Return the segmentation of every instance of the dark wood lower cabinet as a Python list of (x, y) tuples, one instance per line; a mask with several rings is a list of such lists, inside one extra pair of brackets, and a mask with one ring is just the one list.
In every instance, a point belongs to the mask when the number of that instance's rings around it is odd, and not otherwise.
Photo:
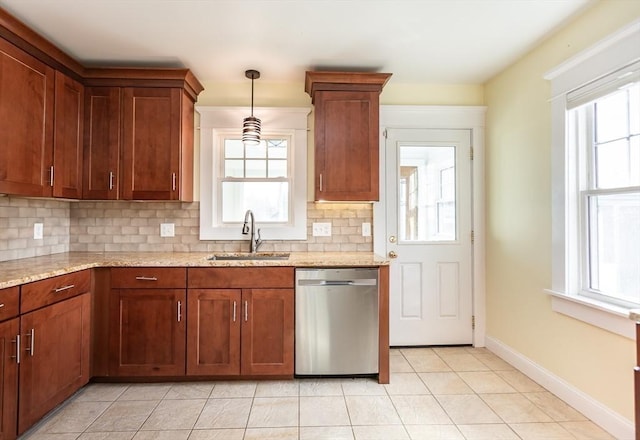
[(110, 315), (112, 319), (109, 340), (110, 361), (109, 372), (111, 376), (179, 376), (185, 374), (186, 312), (185, 289), (114, 289), (111, 294), (110, 305)]
[(18, 434), (23, 433), (48, 412), (88, 382), (90, 362), (90, 294), (86, 293), (23, 315), (20, 322), (21, 350), (19, 389)]
[(1, 373), (0, 380), (0, 415), (0, 440), (6, 440), (15, 439), (17, 431), (18, 378), (18, 364), (16, 361), (16, 352), (17, 350), (16, 337), (19, 331), (19, 318), (13, 319), (0, 323), (0, 353), (1, 357), (0, 364)]
[(187, 375), (240, 375), (240, 333), (241, 293), (240, 289), (193, 289), (188, 291), (188, 308), (189, 312), (187, 334)]
[(188, 289), (187, 375), (235, 375), (256, 376), (260, 375), (283, 376), (292, 376), (294, 371), (294, 328), (293, 289)]
[(242, 294), (244, 313), (242, 324), (242, 336), (241, 340), (242, 352), (241, 371), (243, 375), (293, 375), (294, 369), (294, 299), (293, 289), (243, 289)]

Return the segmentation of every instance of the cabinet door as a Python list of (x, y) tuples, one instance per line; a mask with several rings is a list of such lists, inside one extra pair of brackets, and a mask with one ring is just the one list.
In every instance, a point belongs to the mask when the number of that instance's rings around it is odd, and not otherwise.
[(0, 370), (1, 374), (0, 381), (0, 440), (16, 439), (17, 427), (18, 379), (18, 367), (16, 356), (18, 347), (16, 341), (19, 330), (19, 319), (15, 318), (14, 319), (0, 323)]
[(189, 314), (187, 332), (187, 375), (240, 375), (240, 339), (241, 291), (237, 289), (189, 289), (188, 294), (188, 308)]
[(245, 375), (293, 375), (294, 359), (294, 326), (293, 289), (243, 289), (242, 298), (241, 373)]
[(54, 154), (53, 159), (54, 173), (53, 196), (58, 197), (80, 199), (82, 195), (83, 141), (84, 93), (84, 85), (59, 72), (55, 72), (55, 115)]
[(379, 200), (379, 147), (378, 143), (379, 137), (379, 101), (378, 92), (342, 91), (322, 91), (315, 94), (315, 200), (344, 201), (372, 201)]
[(181, 125), (181, 90), (176, 88), (123, 88), (123, 179), (121, 191), (122, 198), (126, 200), (177, 200), (179, 195), (180, 169)]
[(54, 83), (54, 70), (1, 38), (0, 40), (0, 193), (30, 196), (41, 196), (50, 195), (50, 169), (52, 165), (53, 137)]
[(110, 309), (110, 375), (121, 376), (173, 376), (185, 374), (185, 289), (114, 289), (111, 294)]
[(108, 200), (117, 199), (119, 194), (120, 170), (121, 106), (121, 89), (117, 87), (88, 87), (85, 91), (84, 151), (83, 199)]
[(84, 294), (23, 315), (20, 328), (21, 340), (21, 362), (20, 366), (18, 430), (21, 434), (57, 405), (63, 401), (88, 382), (90, 362), (90, 294)]

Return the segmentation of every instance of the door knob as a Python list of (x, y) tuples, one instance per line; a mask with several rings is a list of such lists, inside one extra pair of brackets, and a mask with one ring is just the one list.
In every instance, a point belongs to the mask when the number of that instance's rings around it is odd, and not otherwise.
[(388, 254), (389, 257), (392, 258), (397, 258), (397, 253), (394, 251), (390, 251)]
[(395, 243), (397, 239), (396, 240), (396, 236), (393, 236), (393, 235), (389, 237), (389, 242), (391, 243)]

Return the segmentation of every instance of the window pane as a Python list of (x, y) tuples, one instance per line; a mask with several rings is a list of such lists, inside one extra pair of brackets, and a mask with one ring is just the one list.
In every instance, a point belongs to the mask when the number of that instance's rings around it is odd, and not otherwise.
[(268, 177), (271, 178), (287, 177), (287, 160), (269, 160), (268, 165)]
[(456, 239), (455, 163), (455, 147), (412, 146), (400, 146), (399, 193), (398, 205), (399, 219), (399, 236), (401, 241), (450, 241)]
[(267, 177), (266, 172), (266, 160), (246, 160), (246, 178), (263, 178)]
[(225, 158), (243, 158), (244, 152), (244, 146), (240, 139), (225, 139), (224, 143), (225, 147), (224, 148), (224, 152)]
[(244, 160), (225, 160), (225, 177), (244, 177)]
[(630, 109), (630, 134), (640, 134), (640, 83), (639, 83), (629, 89)]
[(640, 304), (640, 193), (589, 196), (589, 226), (590, 252), (589, 256), (590, 272), (589, 287), (605, 295)]
[(246, 210), (250, 209), (254, 212), (255, 220), (259, 227), (259, 223), (271, 223), (278, 222), (285, 223), (289, 221), (289, 186), (287, 182), (222, 182), (222, 221), (226, 223), (243, 222)]
[(596, 129), (596, 142), (600, 143), (628, 136), (628, 126), (629, 116), (628, 111), (627, 90), (621, 90), (596, 101), (595, 105), (596, 121), (595, 127)]
[[(596, 156), (596, 188), (610, 188), (631, 186), (631, 169), (629, 160), (630, 146), (627, 139), (620, 140), (601, 144), (595, 146)], [(640, 167), (640, 163), (636, 163), (635, 168)]]
[(246, 158), (266, 158), (266, 143), (263, 139), (257, 146), (245, 146)]
[(286, 139), (273, 139), (267, 141), (268, 149), (268, 157), (274, 159), (287, 159), (287, 143)]

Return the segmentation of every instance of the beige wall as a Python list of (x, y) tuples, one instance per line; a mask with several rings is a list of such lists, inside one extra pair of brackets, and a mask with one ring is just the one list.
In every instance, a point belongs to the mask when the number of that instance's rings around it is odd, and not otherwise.
[(544, 73), (640, 16), (640, 1), (606, 0), (598, 3), (513, 65), (485, 84), (485, 103), (488, 107), (486, 148), (487, 240), (487, 336), (501, 341), (628, 419), (633, 421), (632, 379), (635, 351), (635, 342), (552, 311), (549, 296), (542, 291), (551, 285), (551, 228), (550, 147), (551, 127), (549, 83), (543, 79)]
[[(395, 77), (392, 76), (379, 97), (382, 105), (483, 105), (483, 86), (479, 84), (408, 84), (396, 83)], [(254, 107), (311, 107), (311, 98), (304, 90), (304, 75), (298, 83), (272, 83), (258, 79), (254, 84)], [(250, 81), (246, 80), (244, 82), (228, 83), (204, 83), (205, 90), (199, 95), (197, 104), (205, 106), (250, 106)]]

